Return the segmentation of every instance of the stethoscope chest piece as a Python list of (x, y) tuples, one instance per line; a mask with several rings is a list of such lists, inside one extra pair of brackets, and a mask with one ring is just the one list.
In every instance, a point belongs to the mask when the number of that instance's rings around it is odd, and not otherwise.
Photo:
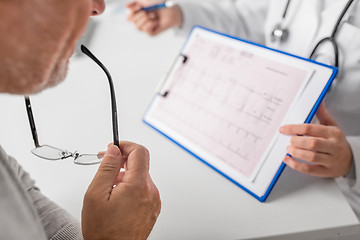
[[(311, 53), (309, 58), (313, 58), (316, 51), (322, 44), (327, 43), (331, 43), (334, 49), (335, 57), (334, 65), (339, 68), (339, 51), (337, 43), (335, 39), (336, 38), (336, 34), (341, 23), (345, 15), (354, 1), (355, 0), (348, 0), (348, 1), (340, 15), (336, 23), (331, 35), (322, 39), (316, 44)], [(282, 42), (286, 41), (289, 36), (289, 31), (287, 27), (285, 25), (285, 17), (286, 17), (291, 0), (288, 0), (283, 13), (281, 22), (279, 24), (275, 25), (274, 29), (271, 33), (271, 41), (274, 42)]]
[(274, 28), (274, 29), (271, 33), (271, 41), (274, 42), (282, 42), (286, 41), (289, 35), (289, 30), (281, 26), (281, 24), (277, 24)]

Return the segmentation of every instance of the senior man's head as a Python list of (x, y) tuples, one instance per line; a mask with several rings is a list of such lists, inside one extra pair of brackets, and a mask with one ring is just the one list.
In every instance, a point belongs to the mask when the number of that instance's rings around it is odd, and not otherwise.
[(29, 94), (41, 91), (62, 81), (66, 76), (69, 59), (72, 55), (77, 41), (85, 31), (90, 16), (101, 14), (104, 11), (105, 5), (103, 0), (0, 0), (0, 92), (15, 94)]

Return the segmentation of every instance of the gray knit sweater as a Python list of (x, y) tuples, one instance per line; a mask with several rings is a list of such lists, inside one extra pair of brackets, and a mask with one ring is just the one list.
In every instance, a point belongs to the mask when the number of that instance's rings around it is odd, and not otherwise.
[(71, 215), (44, 196), (35, 185), (34, 181), (30, 178), (29, 174), (25, 172), (15, 159), (7, 155), (4, 150), (0, 147), (0, 239), (9, 240), (22, 240), (20, 239), (32, 240), (53, 239), (51, 240), (76, 239), (83, 239), (81, 232), (80, 225)]

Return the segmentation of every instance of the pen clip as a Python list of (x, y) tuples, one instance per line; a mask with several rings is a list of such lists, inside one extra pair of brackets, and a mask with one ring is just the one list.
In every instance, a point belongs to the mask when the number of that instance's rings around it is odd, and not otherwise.
[(162, 97), (166, 97), (169, 93), (170, 86), (170, 82), (168, 82), (170, 75), (176, 65), (181, 61), (182, 64), (185, 64), (188, 60), (188, 56), (184, 55), (185, 54), (180, 53), (180, 55), (175, 58), (171, 65), (169, 69), (161, 80), (156, 88), (156, 94), (162, 96)]

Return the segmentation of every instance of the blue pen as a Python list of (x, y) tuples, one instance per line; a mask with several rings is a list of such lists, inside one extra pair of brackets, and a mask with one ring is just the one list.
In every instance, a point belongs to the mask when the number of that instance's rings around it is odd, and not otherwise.
[(153, 11), (163, 8), (168, 8), (173, 6), (176, 4), (172, 1), (166, 1), (162, 3), (161, 3), (146, 7), (141, 8), (142, 11)]

